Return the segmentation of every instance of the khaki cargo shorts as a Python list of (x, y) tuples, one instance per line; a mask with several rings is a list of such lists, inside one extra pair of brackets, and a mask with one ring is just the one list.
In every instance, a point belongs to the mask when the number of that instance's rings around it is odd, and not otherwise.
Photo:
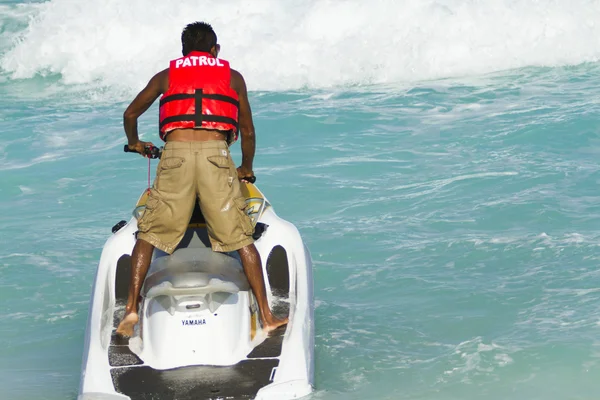
[(246, 213), (246, 200), (242, 194), (236, 168), (231, 156), (226, 141), (214, 141), (196, 142), (166, 142), (157, 170), (155, 181), (148, 198), (145, 211), (138, 223), (138, 237), (170, 255), (182, 239), (187, 228), (197, 199), (205, 219), (212, 249), (219, 252), (235, 251), (254, 242), (252, 235), (254, 230), (251, 219)]

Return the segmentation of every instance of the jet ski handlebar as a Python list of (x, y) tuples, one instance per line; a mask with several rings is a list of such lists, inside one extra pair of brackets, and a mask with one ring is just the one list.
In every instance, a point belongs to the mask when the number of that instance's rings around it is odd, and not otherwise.
[[(145, 149), (144, 154), (148, 156), (149, 158), (156, 159), (161, 157), (163, 148), (161, 146), (160, 148), (155, 146), (146, 146)], [(134, 151), (129, 149), (128, 145), (124, 145), (124, 152), (134, 153), (138, 153)]]

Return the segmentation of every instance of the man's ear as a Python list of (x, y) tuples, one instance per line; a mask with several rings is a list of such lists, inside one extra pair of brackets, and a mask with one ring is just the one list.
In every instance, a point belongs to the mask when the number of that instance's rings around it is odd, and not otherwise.
[(210, 53), (216, 58), (217, 58), (220, 51), (220, 46), (219, 44), (215, 44), (211, 49)]

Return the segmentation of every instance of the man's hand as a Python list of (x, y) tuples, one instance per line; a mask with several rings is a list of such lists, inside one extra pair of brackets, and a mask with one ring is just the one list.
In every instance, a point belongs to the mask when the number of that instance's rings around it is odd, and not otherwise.
[(252, 183), (255, 181), (255, 177), (253, 171), (251, 170), (246, 169), (243, 165), (237, 168), (237, 171), (239, 180)]
[(128, 146), (131, 151), (139, 152), (138, 153), (145, 157), (149, 157), (149, 154), (146, 154), (146, 147), (154, 147), (153, 143), (151, 142), (138, 141), (134, 144), (133, 145), (129, 144)]

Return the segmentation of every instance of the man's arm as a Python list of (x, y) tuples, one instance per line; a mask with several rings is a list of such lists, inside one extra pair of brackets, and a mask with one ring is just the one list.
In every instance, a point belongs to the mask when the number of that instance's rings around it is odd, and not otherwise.
[(253, 123), (251, 108), (248, 100), (246, 84), (243, 77), (239, 72), (231, 69), (231, 87), (238, 93), (239, 99), (239, 125), (241, 136), (242, 163), (238, 170), (238, 174), (240, 178), (254, 175), (252, 170), (255, 151), (255, 131)]
[(168, 86), (168, 68), (156, 74), (150, 81), (145, 88), (141, 91), (127, 108), (124, 113), (123, 118), (123, 123), (125, 132), (128, 139), (128, 145), (130, 149), (142, 154), (146, 145), (152, 143), (140, 142), (138, 134), (137, 120), (154, 102), (164, 91), (166, 86)]

